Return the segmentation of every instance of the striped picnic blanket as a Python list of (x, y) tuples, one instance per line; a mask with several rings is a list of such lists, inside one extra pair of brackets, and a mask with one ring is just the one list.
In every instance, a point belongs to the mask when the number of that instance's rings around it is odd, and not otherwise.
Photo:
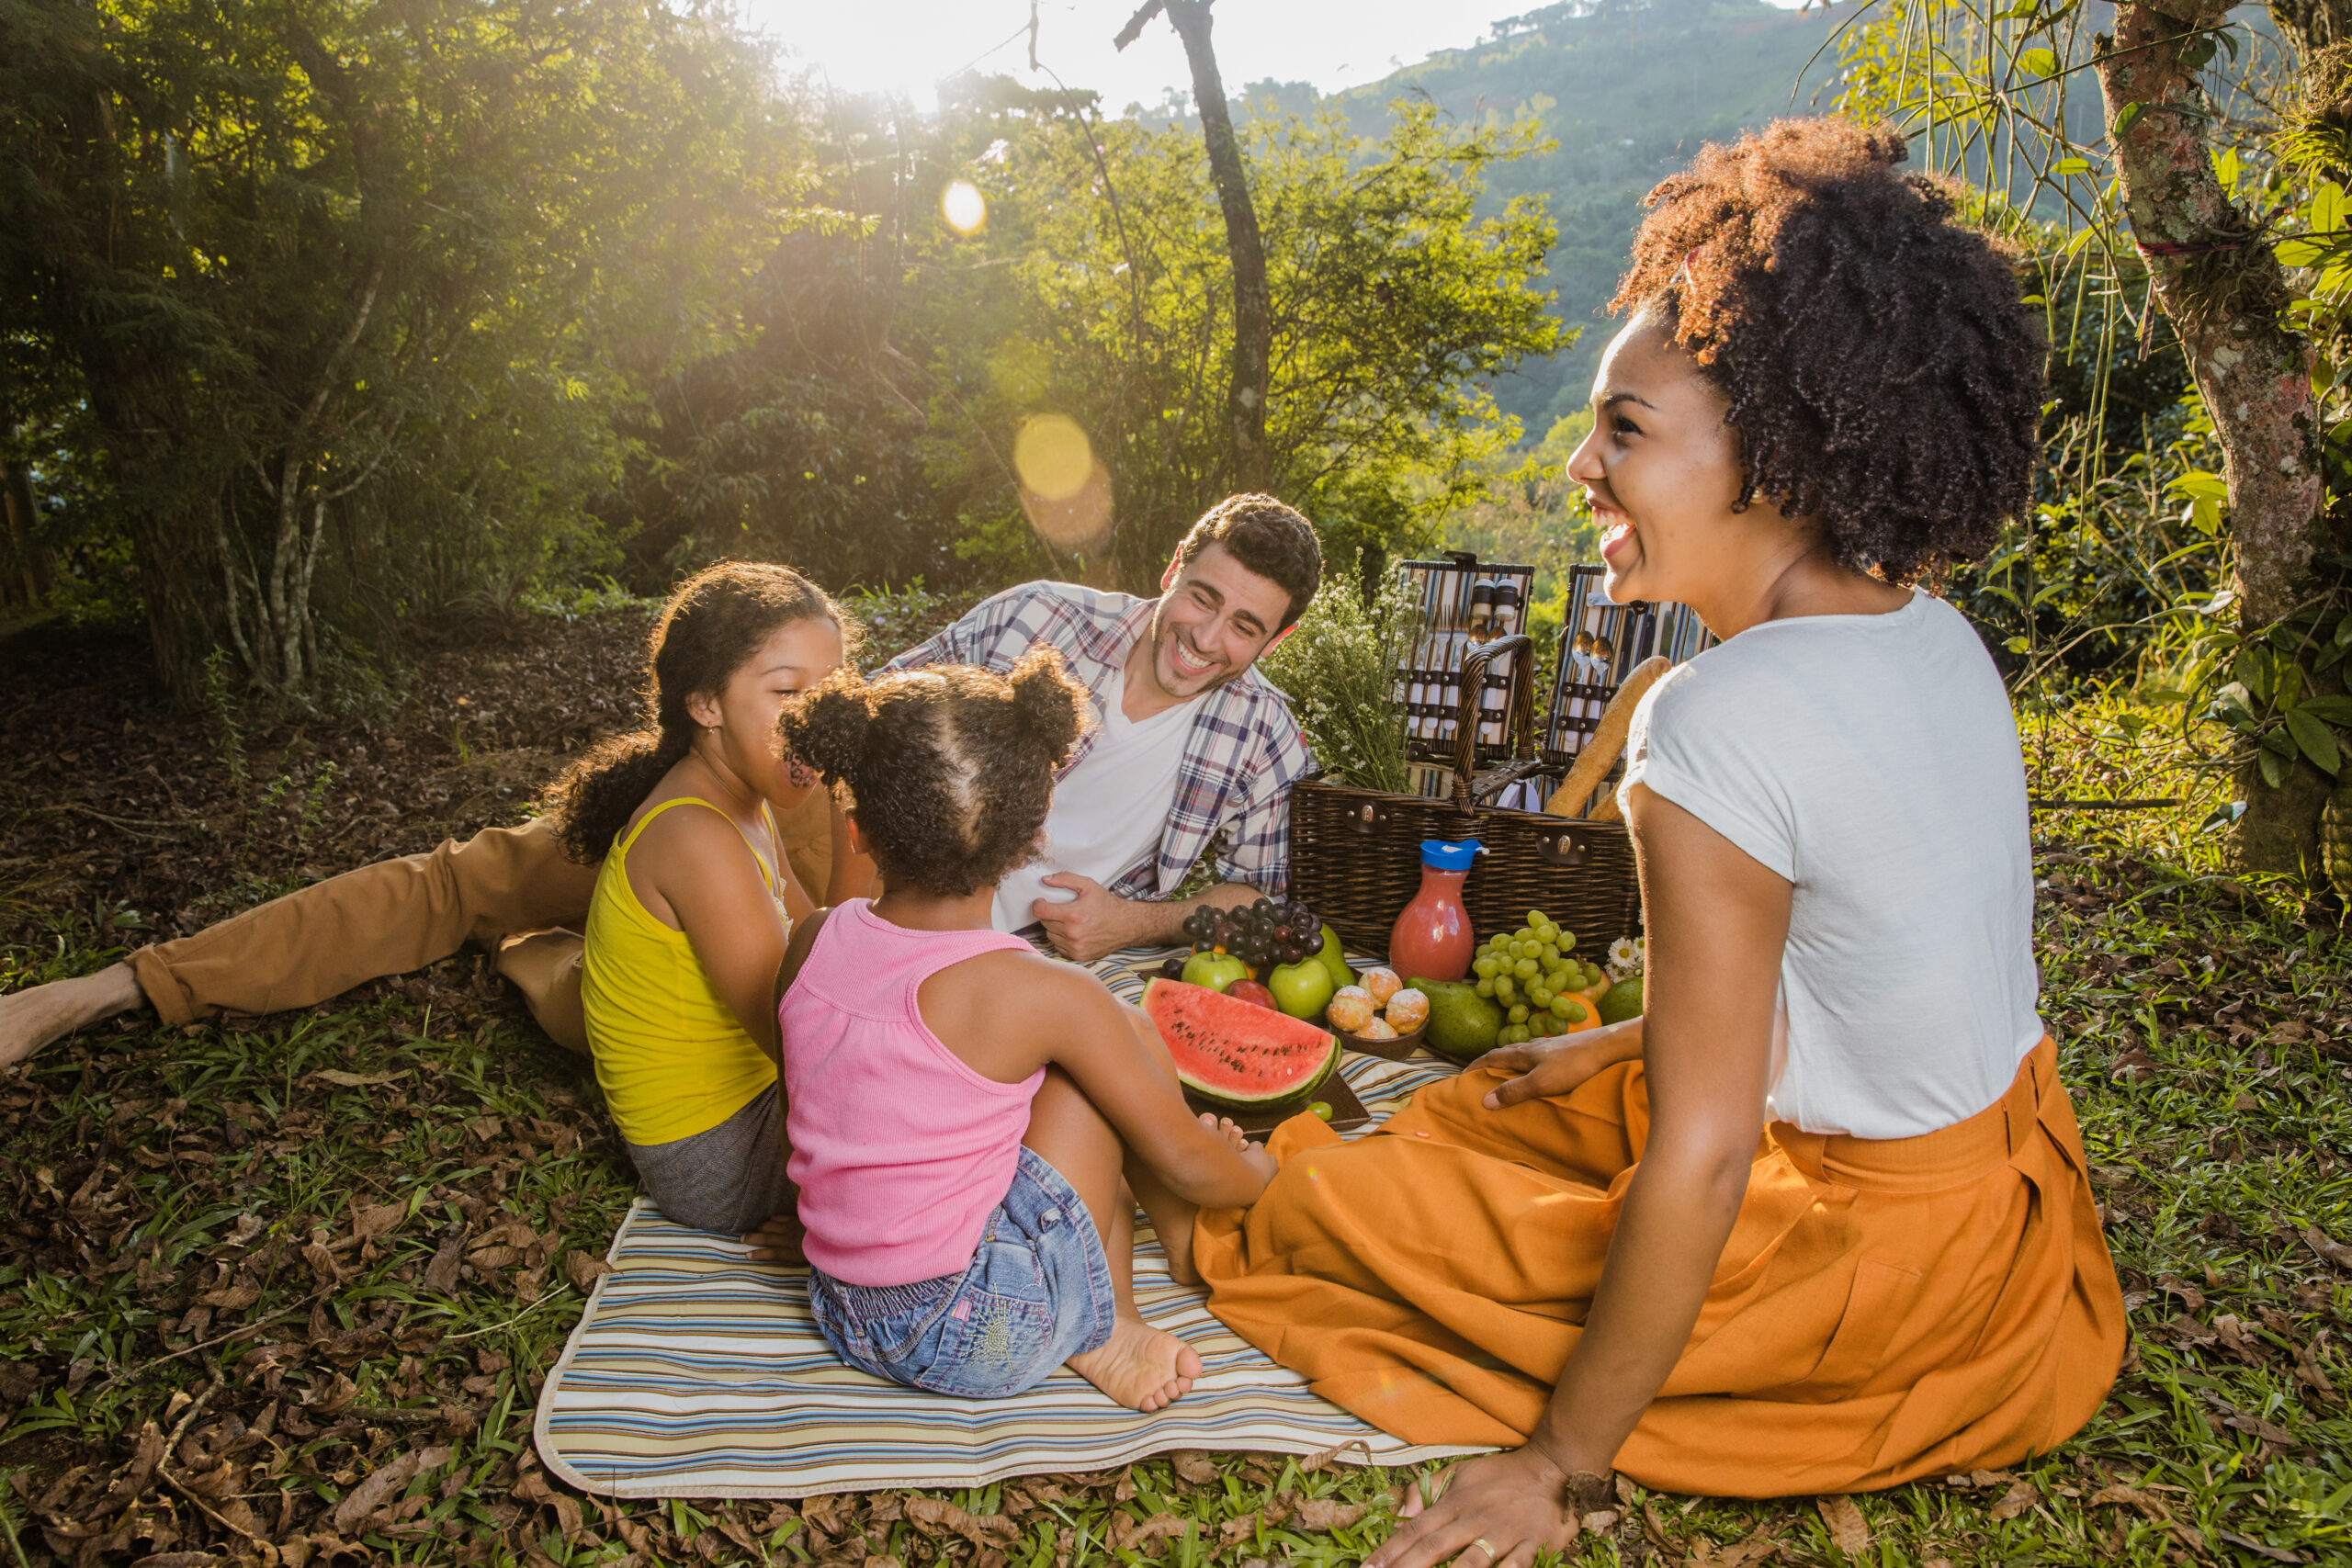
[[(928, 1394), (870, 1377), (842, 1364), (820, 1337), (808, 1314), (805, 1269), (751, 1263), (736, 1239), (674, 1225), (639, 1199), (607, 1254), (615, 1271), (602, 1278), (540, 1397), (534, 1436), (546, 1466), (584, 1491), (616, 1496), (786, 1497), (881, 1488), (966, 1488), (1023, 1474), (1098, 1471), (1178, 1448), (1310, 1453), (1355, 1446), (1344, 1457), (1397, 1465), (1465, 1450), (1408, 1446), (1325, 1401), (1207, 1314), (1204, 1292), (1174, 1284), (1152, 1231), (1138, 1221), (1135, 1269), (1138, 1302), (1148, 1318), (1193, 1342), (1204, 1374), (1171, 1408), (1150, 1416), (1122, 1409), (1067, 1370), (1018, 1398), (981, 1402)], [(1417, 1089), (1453, 1069), (1425, 1058), (1399, 1064), (1349, 1055), (1341, 1070), (1375, 1119), (1397, 1108)], [(1160, 952), (1122, 953), (1093, 965), (1114, 990), (1135, 998)]]

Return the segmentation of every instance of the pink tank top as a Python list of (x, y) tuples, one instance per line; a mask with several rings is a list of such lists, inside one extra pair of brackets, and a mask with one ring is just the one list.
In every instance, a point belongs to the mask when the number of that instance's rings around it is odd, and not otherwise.
[(1010, 1189), (1043, 1069), (1017, 1084), (1000, 1083), (977, 1073), (940, 1042), (921, 1019), (916, 992), (922, 980), (960, 961), (1000, 950), (1032, 951), (1023, 939), (991, 931), (922, 931), (889, 924), (861, 897), (840, 905), (826, 920), (779, 1009), (790, 1156), (808, 1260), (836, 1280), (862, 1286), (897, 1286), (959, 1272), (971, 1263), (985, 1221)]

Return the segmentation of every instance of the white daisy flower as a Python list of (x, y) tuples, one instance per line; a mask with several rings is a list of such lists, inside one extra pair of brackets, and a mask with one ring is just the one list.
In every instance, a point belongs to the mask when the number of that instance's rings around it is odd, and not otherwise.
[(1631, 970), (1642, 955), (1634, 939), (1622, 936), (1612, 942), (1609, 950), (1608, 960), (1611, 966), (1620, 970)]

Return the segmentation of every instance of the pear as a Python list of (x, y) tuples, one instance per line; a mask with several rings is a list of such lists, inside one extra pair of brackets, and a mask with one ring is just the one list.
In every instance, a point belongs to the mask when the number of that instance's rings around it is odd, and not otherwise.
[(1425, 1043), (1433, 1050), (1458, 1061), (1469, 1062), (1495, 1048), (1503, 1025), (1504, 1010), (1495, 1003), (1478, 995), (1473, 983), (1463, 981), (1439, 981), (1415, 976), (1408, 983), (1428, 996), (1430, 1008)]
[(1317, 956), (1331, 975), (1334, 991), (1354, 984), (1357, 977), (1346, 962), (1340, 938), (1334, 929), (1327, 923), (1321, 926), (1322, 948)]

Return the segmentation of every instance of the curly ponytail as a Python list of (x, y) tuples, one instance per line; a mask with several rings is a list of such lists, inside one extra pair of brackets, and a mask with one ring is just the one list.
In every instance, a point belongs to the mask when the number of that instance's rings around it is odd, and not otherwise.
[(1081, 700), (1074, 705), (1069, 696), (1075, 684), (1057, 649), (1039, 642), (1022, 658), (1005, 678), (1012, 695), (1013, 742), (1034, 749), (1037, 754), (1053, 759), (1052, 766), (1068, 754), (1082, 731), (1089, 707), (1080, 687)]
[(865, 840), (888, 884), (939, 897), (962, 897), (993, 886), (1033, 856), (1050, 804), (1055, 775), (1091, 721), (1091, 695), (1069, 675), (1058, 651), (1042, 643), (1026, 653), (1007, 676), (961, 665), (913, 670), (869, 681), (844, 668), (786, 705), (778, 726), (790, 752), (852, 794)]
[(695, 731), (685, 703), (694, 694), (715, 694), (779, 627), (801, 619), (827, 618), (841, 632), (846, 655), (854, 651), (857, 626), (820, 588), (788, 568), (770, 563), (733, 561), (714, 564), (691, 576), (673, 592), (650, 634), (643, 699), (647, 727), (600, 741), (569, 769), (544, 796), (544, 807), (556, 823), (567, 857), (585, 865), (600, 861), (632, 816), (670, 769), (689, 753)]

